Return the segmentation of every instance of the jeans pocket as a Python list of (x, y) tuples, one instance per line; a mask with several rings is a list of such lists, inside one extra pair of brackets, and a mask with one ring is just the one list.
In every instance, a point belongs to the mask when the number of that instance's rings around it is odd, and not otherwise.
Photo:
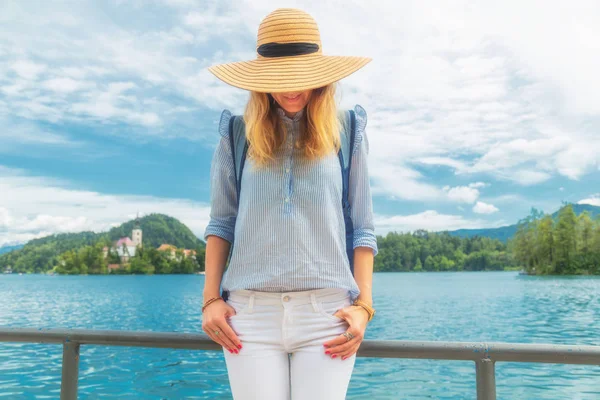
[(318, 304), (319, 313), (325, 317), (335, 322), (345, 322), (345, 320), (335, 315), (336, 311), (337, 311), (350, 305), (349, 298), (341, 301), (319, 301)]
[(246, 314), (244, 313), (248, 312), (249, 307), (249, 303), (248, 301), (244, 301), (234, 300), (230, 298), (227, 300), (227, 304), (231, 306), (235, 310), (236, 314), (231, 317), (237, 317), (235, 316)]

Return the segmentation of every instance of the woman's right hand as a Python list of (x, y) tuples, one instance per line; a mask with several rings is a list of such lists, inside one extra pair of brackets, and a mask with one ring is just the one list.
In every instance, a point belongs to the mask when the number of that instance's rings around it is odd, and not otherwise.
[(223, 300), (218, 300), (208, 305), (205, 309), (203, 315), (202, 329), (211, 339), (233, 353), (237, 354), (242, 347), (241, 341), (235, 333), (227, 321), (227, 318), (236, 314), (236, 310)]

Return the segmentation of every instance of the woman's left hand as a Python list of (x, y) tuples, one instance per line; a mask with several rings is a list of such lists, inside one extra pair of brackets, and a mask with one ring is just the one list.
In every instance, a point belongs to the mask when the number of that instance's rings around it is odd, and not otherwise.
[[(333, 358), (340, 357), (343, 361), (357, 352), (363, 340), (369, 317), (368, 313), (361, 306), (349, 306), (337, 311), (334, 315), (345, 320), (350, 325), (345, 333), (329, 341), (324, 343), (325, 353)], [(348, 341), (347, 333), (351, 335)]]

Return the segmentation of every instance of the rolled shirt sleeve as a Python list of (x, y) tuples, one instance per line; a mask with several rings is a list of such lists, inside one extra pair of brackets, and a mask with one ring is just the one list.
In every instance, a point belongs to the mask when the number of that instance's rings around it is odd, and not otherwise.
[(235, 170), (230, 143), (228, 128), (231, 115), (226, 109), (222, 114), (219, 128), (221, 138), (212, 158), (210, 174), (210, 197), (211, 201), (210, 220), (204, 234), (204, 240), (206, 241), (209, 235), (219, 236), (233, 244), (234, 238), (235, 226), (237, 215), (237, 196), (236, 189)]
[(349, 181), (349, 200), (351, 207), (351, 218), (353, 223), (354, 231), (353, 248), (360, 247), (368, 247), (372, 249), (374, 256), (378, 253), (377, 239), (374, 230), (372, 198), (369, 179), (368, 166), (368, 162), (369, 144), (365, 129), (366, 123), (366, 114), (363, 108), (359, 106), (355, 108), (357, 126), (355, 144), (351, 161), (351, 165)]

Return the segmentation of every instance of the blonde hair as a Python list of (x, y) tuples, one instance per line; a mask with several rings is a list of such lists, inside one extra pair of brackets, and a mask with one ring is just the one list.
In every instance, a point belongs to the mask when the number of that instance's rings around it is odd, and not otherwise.
[[(301, 130), (299, 145), (303, 150), (303, 157), (310, 160), (325, 156), (334, 150), (339, 150), (340, 144), (339, 131), (340, 127), (335, 99), (335, 84), (331, 84), (312, 91), (303, 116), (300, 122)], [(244, 115), (246, 134), (249, 144), (248, 156), (254, 161), (257, 166), (265, 166), (275, 159), (274, 154), (285, 141), (288, 134), (277, 113), (277, 104), (270, 94), (251, 91)]]

